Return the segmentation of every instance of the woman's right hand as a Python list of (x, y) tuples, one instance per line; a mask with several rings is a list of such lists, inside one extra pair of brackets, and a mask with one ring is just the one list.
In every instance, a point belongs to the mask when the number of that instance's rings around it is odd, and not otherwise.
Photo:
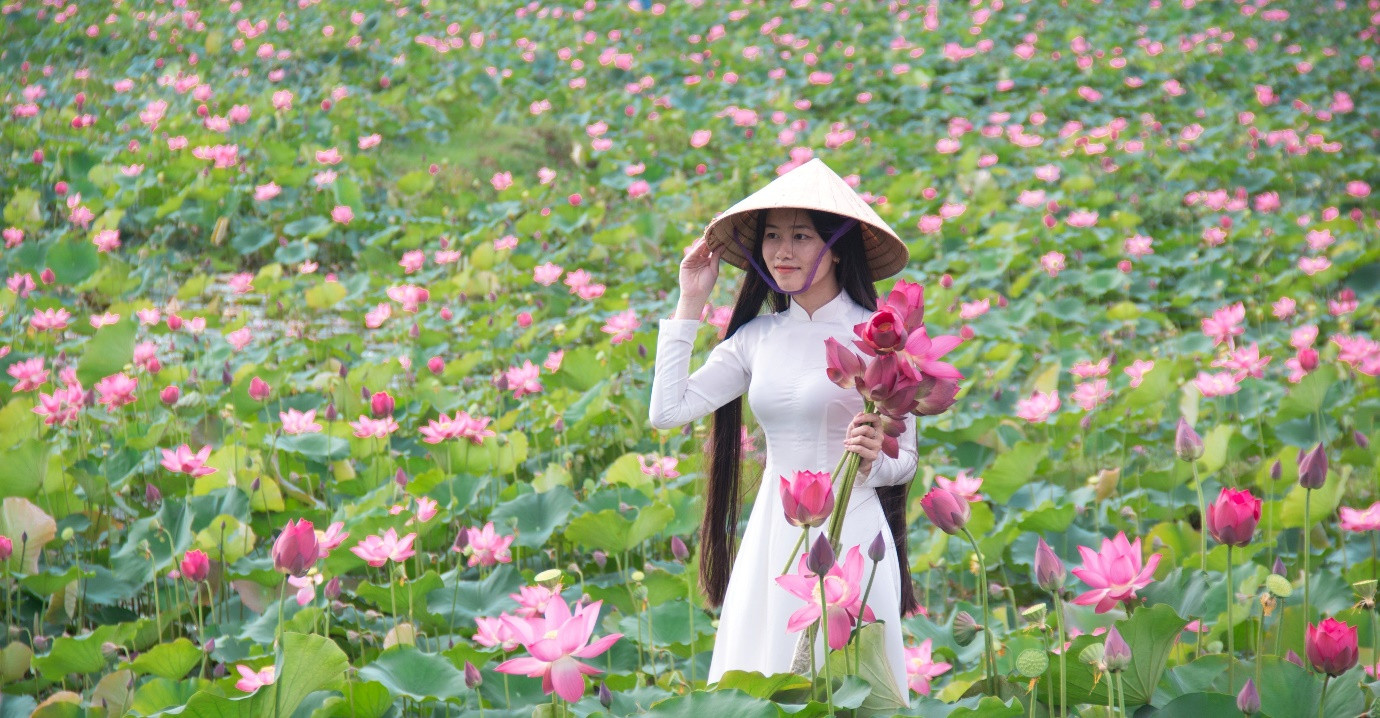
[(708, 298), (717, 280), (722, 252), (722, 247), (710, 248), (707, 242), (702, 236), (690, 249), (680, 263), (679, 278), (681, 297)]

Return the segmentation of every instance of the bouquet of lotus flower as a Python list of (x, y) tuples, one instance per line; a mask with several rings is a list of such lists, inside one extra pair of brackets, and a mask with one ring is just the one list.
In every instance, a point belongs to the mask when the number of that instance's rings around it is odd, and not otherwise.
[[(901, 280), (869, 319), (854, 326), (855, 344), (862, 352), (861, 356), (831, 337), (825, 340), (828, 377), (841, 387), (856, 389), (864, 400), (864, 413), (877, 413), (883, 417), (883, 453), (892, 458), (899, 457), (898, 437), (904, 432), (906, 415), (925, 416), (940, 414), (953, 405), (962, 373), (941, 358), (963, 340), (953, 335), (930, 337), (923, 321), (923, 286)], [(875, 692), (900, 694), (888, 670), (874, 665), (870, 671), (860, 656), (873, 656), (879, 661), (885, 661), (879, 644), (864, 648), (861, 643), (877, 643), (882, 638), (879, 631), (862, 631), (871, 611), (858, 604), (845, 612), (853, 626), (842, 640), (837, 629), (830, 635), (829, 648), (845, 650), (844, 657), (836, 663), (847, 672), (863, 675), (872, 685)], [(857, 453), (845, 451), (831, 476), (836, 495), (827, 533), (828, 544), (812, 550), (830, 557), (856, 554), (860, 547), (852, 547), (847, 553), (840, 543), (843, 525), (861, 458)], [(812, 650), (821, 621), (813, 623), (800, 633), (791, 669), (801, 674), (814, 669)], [(800, 574), (817, 579), (802, 557)], [(852, 662), (847, 659), (848, 643), (855, 643)], [(853, 598), (865, 603), (867, 591)], [(828, 589), (820, 588), (826, 599), (828, 608)], [(857, 567), (852, 574), (862, 569), (860, 556)]]
[[(883, 454), (896, 459), (899, 452), (898, 438), (903, 432), (905, 415), (925, 416), (938, 415), (953, 405), (962, 373), (941, 358), (963, 341), (958, 335), (944, 335), (931, 338), (923, 321), (923, 286), (900, 280), (874, 314), (867, 321), (854, 325), (855, 345), (865, 353), (862, 357), (832, 338), (825, 339), (827, 371), (830, 380), (842, 387), (856, 389), (863, 398), (865, 413), (878, 412), (883, 418)], [(831, 518), (828, 535), (833, 549), (838, 555), (842, 525), (861, 457), (857, 453), (845, 452), (834, 472), (838, 489), (838, 509)]]

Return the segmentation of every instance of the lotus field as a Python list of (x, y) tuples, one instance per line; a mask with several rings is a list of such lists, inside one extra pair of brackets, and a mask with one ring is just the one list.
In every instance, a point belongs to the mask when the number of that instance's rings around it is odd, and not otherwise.
[[(1349, 717), (1369, 714), (1380, 698), (1378, 297), (1380, 293), (1380, 1), (665, 1), (76, 2), (4, 3), (0, 298), (0, 718), (24, 716), (524, 716)], [(662, 432), (647, 420), (659, 321), (677, 306), (676, 265), (714, 215), (815, 156), (837, 170), (909, 246), (910, 262), (878, 295), (914, 298), (930, 334), (956, 337), (944, 360), (964, 375), (948, 411), (914, 418), (919, 462), (908, 500), (908, 555), (920, 608), (902, 617), (907, 685), (895, 685), (861, 604), (882, 544), (811, 553), (773, 588), (799, 602), (799, 630), (832, 629), (826, 672), (708, 674), (719, 617), (698, 581), (710, 418)], [(765, 482), (812, 482), (782, 508), (794, 515), (827, 498), (829, 475), (763, 476), (765, 435), (744, 416), (744, 506)], [(693, 367), (723, 338), (742, 271), (726, 267), (704, 311)]]

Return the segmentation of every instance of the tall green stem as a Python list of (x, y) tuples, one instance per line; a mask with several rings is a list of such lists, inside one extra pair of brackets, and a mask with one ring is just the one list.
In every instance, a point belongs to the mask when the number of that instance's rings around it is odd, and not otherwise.
[(1226, 631), (1227, 659), (1229, 679), (1228, 688), (1228, 695), (1235, 695), (1234, 680), (1234, 665), (1235, 661), (1234, 644), (1234, 626), (1232, 618), (1232, 611), (1235, 600), (1235, 594), (1232, 576), (1232, 545), (1227, 543), (1226, 584)]
[(793, 548), (789, 557), (780, 575), (783, 576), (790, 572), (791, 567), (801, 547), (806, 540), (808, 533), (808, 526), (802, 526), (802, 532)]
[(978, 560), (980, 572), (980, 582), (978, 588), (983, 616), (984, 647), (986, 672), (988, 673), (988, 682), (990, 694), (996, 695), (996, 679), (997, 673), (993, 641), (993, 630), (991, 624), (987, 572), (983, 555), (975, 539), (965, 526), (962, 531), (974, 550)]
[[(279, 663), (285, 663), (285, 653), (283, 643), (283, 618), (285, 602), (286, 575), (284, 575), (280, 585), (279, 613), (275, 638), (275, 652), (276, 658), (275, 665)], [(274, 682), (274, 714), (275, 718), (279, 717), (279, 698), (281, 683), (279, 672), (275, 667)]]
[(1303, 521), (1303, 571), (1304, 593), (1304, 609), (1303, 622), (1305, 626), (1311, 619), (1311, 604), (1310, 587), (1309, 562), (1311, 550), (1311, 488), (1307, 488), (1305, 492), (1305, 513)]
[[(841, 458), (836, 472), (841, 472), (843, 481), (838, 490), (835, 499), (835, 508), (831, 516), (829, 527), (829, 541), (836, 555), (840, 555), (840, 544), (842, 527), (846, 510), (849, 504), (857, 470), (861, 459), (860, 455), (851, 451), (845, 451)], [(864, 400), (864, 413), (873, 413), (876, 404), (870, 400)], [(839, 474), (835, 473), (830, 480), (837, 480)]]
[(832, 675), (829, 663), (828, 616), (827, 596), (825, 590), (825, 575), (821, 574), (819, 578), (819, 588), (821, 608), (822, 612), (820, 618), (819, 623), (823, 637), (824, 651), (824, 667), (827, 703), (830, 716), (834, 716), (835, 712), (832, 700)]
[(1330, 675), (1325, 675), (1324, 682), (1319, 701), (1317, 714), (1318, 718), (1324, 718), (1325, 700), (1327, 688), (1331, 677)]
[(1057, 590), (1054, 597), (1058, 619), (1059, 660), (1060, 668), (1060, 714), (1062, 718), (1068, 718), (1067, 685), (1067, 673), (1066, 660), (1067, 656), (1065, 616), (1062, 597)]

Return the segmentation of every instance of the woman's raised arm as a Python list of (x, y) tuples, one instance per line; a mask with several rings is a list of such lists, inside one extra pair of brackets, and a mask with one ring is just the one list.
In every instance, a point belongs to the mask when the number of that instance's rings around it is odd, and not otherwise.
[(659, 330), (649, 410), (649, 424), (656, 429), (676, 428), (706, 415), (747, 391), (751, 375), (751, 365), (746, 335), (753, 333), (747, 324), (711, 350), (706, 363), (693, 373), (688, 372), (695, 336), (702, 322), (697, 319), (660, 319)]

